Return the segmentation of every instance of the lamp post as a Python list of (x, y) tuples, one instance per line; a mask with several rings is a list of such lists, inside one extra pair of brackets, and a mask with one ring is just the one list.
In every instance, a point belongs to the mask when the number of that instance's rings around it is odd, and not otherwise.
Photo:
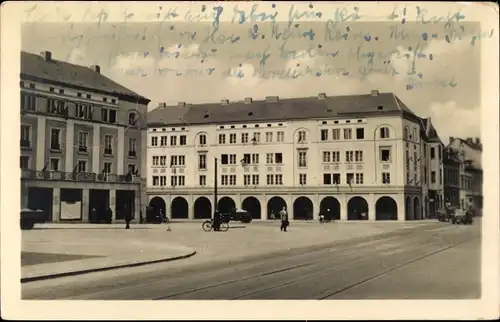
[(215, 219), (215, 214), (218, 210), (218, 194), (217, 196), (218, 190), (218, 160), (216, 156), (214, 159), (214, 208), (213, 219)]

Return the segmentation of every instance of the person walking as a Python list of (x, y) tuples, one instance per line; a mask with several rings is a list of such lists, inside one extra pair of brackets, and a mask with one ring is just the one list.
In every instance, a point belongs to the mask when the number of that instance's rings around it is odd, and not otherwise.
[(284, 208), (280, 211), (281, 225), (280, 230), (286, 232), (287, 232), (287, 228), (289, 224), (288, 217), (288, 215), (286, 211), (286, 207), (282, 207)]
[(126, 205), (125, 205), (124, 209), (125, 215), (126, 226), (125, 229), (130, 229), (130, 223), (132, 219), (131, 210), (130, 211)]
[(216, 231), (220, 231), (221, 221), (221, 213), (219, 211), (215, 211), (214, 216), (213, 229), (214, 233)]

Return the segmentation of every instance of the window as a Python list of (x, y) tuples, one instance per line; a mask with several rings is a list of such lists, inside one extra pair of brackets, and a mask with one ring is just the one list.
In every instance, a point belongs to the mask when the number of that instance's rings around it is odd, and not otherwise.
[(51, 134), (50, 149), (59, 151), (61, 148), (60, 142), (61, 140), (61, 130), (59, 129), (52, 128), (51, 130)]
[(404, 130), (404, 139), (407, 140), (409, 139), (409, 131), (407, 127), (405, 127)]
[(345, 151), (345, 155), (346, 159), (345, 161), (349, 163), (354, 161), (354, 151)]
[(242, 165), (246, 165), (250, 164), (251, 156), (250, 154), (244, 154), (243, 157), (244, 158), (240, 161), (244, 164)]
[(307, 137), (306, 136), (306, 131), (301, 130), (301, 131), (298, 132), (298, 141), (296, 142), (301, 143), (307, 142), (306, 141)]
[(168, 142), (168, 137), (166, 136), (161, 136), (160, 139), (160, 146), (167, 146)]
[(152, 179), (152, 185), (154, 186), (158, 186), (159, 184), (159, 176), (153, 176)]
[(235, 144), (236, 142), (236, 135), (235, 133), (231, 133), (230, 135), (229, 133), (229, 143), (231, 144)]
[(93, 118), (93, 107), (89, 105), (82, 104), (78, 104), (76, 105), (77, 111), (77, 118), (88, 120), (92, 120)]
[(153, 156), (152, 159), (152, 165), (154, 166), (158, 166), (159, 164), (159, 156)]
[(328, 185), (332, 184), (332, 175), (329, 173), (324, 173), (323, 176), (323, 183), (324, 185)]
[(229, 157), (229, 164), (233, 164), (232, 165), (236, 164), (236, 154), (230, 154)]
[(222, 175), (221, 178), (221, 185), (224, 186), (228, 185), (229, 180), (228, 175)]
[(272, 153), (267, 153), (266, 156), (266, 163), (269, 164), (273, 164), (274, 162), (274, 154)]
[(135, 164), (128, 164), (128, 173), (131, 174), (135, 175), (137, 171), (136, 166)]
[(167, 162), (167, 157), (165, 156), (160, 156), (160, 165), (162, 166), (166, 166)]
[(330, 163), (331, 161), (331, 152), (327, 151), (323, 151), (323, 162), (326, 163)]
[(357, 128), (356, 131), (356, 138), (359, 139), (364, 139), (364, 128)]
[(244, 175), (244, 184), (245, 186), (250, 185), (251, 181), (251, 176), (249, 175)]
[(31, 111), (36, 111), (36, 96), (34, 95), (25, 94), (21, 94), (21, 108), (22, 110)]
[(275, 184), (278, 185), (283, 185), (283, 175), (281, 174), (276, 174), (275, 177)]
[(413, 130), (413, 138), (415, 142), (418, 142), (417, 130), (415, 127)]
[(112, 155), (113, 137), (110, 135), (105, 135), (104, 153), (104, 154), (108, 155)]
[(385, 139), (389, 138), (390, 137), (389, 132), (389, 128), (385, 127), (381, 127), (379, 131), (380, 131), (380, 138)]
[(54, 90), (54, 87), (50, 87), (49, 90), (50, 92), (54, 92), (55, 88)]
[(170, 166), (175, 166), (179, 165), (178, 162), (179, 164), (178, 160), (178, 156), (176, 155), (171, 155), (170, 158)]
[(52, 114), (61, 115), (67, 115), (67, 106), (65, 101), (53, 99), (48, 99), (47, 102), (47, 112)]
[(363, 184), (364, 182), (364, 177), (363, 173), (356, 173), (355, 176), (356, 181), (354, 182), (357, 184)]
[(200, 175), (199, 178), (199, 185), (202, 186), (206, 186), (206, 175)]
[(160, 186), (162, 186), (162, 187), (167, 185), (167, 177), (165, 176), (160, 176)]
[(341, 183), (341, 179), (340, 179), (341, 177), (340, 173), (333, 173), (332, 178), (333, 184), (337, 185)]
[(321, 141), (327, 141), (328, 139), (328, 130), (326, 129), (322, 129), (321, 132)]
[(267, 185), (274, 185), (274, 175), (270, 174), (267, 174), (266, 179), (267, 177)]
[(185, 176), (178, 176), (178, 185), (181, 186), (185, 186)]
[(332, 139), (335, 140), (340, 140), (340, 129), (333, 129), (332, 132)]
[(78, 168), (78, 173), (82, 173), (86, 172), (87, 168), (87, 161), (83, 160), (79, 160), (78, 163), (77, 170)]
[(221, 157), (221, 164), (226, 165), (228, 164), (229, 160), (228, 155), (226, 154), (222, 154)]
[(248, 133), (242, 133), (241, 136), (241, 143), (248, 143), (248, 137), (249, 137)]
[(283, 164), (283, 160), (282, 153), (275, 153), (275, 163), (278, 164)]
[(352, 173), (347, 173), (346, 176), (346, 183), (350, 185), (353, 183), (354, 179), (354, 174)]
[(203, 134), (199, 136), (199, 144), (203, 146), (204, 145), (206, 145), (206, 135)]
[(259, 177), (261, 177), (257, 174), (253, 174), (252, 177), (252, 185), (259, 185)]
[(206, 170), (206, 154), (200, 154), (198, 157), (198, 169), (202, 170)]
[(260, 141), (260, 133), (257, 132), (253, 134), (252, 142), (255, 143), (259, 143)]
[(31, 127), (28, 125), (21, 124), (21, 129), (20, 138), (21, 138), (20, 142), (20, 146), (24, 148), (30, 148), (31, 146)]
[(431, 184), (437, 183), (436, 182), (436, 173), (435, 171), (431, 171)]
[(109, 110), (104, 108), (101, 108), (101, 121), (106, 122), (110, 121), (109, 120)]
[(79, 132), (78, 148), (80, 152), (87, 152), (88, 147), (88, 143), (89, 133), (87, 132)]
[(340, 152), (338, 151), (332, 151), (332, 162), (336, 163), (340, 162)]
[(382, 174), (382, 183), (385, 184), (390, 184), (390, 173), (385, 172), (383, 173)]
[(380, 147), (380, 161), (383, 162), (391, 162), (391, 148), (389, 147)]
[(171, 176), (171, 186), (175, 186), (174, 187), (178, 185), (178, 179), (177, 181), (178, 177), (176, 176)]
[(302, 185), (306, 185), (307, 183), (307, 175), (305, 174), (299, 174), (299, 184)]
[(157, 146), (158, 144), (158, 137), (154, 136), (152, 137), (151, 138), (151, 146)]
[(441, 185), (443, 182), (443, 176), (442, 169), (440, 169), (440, 181), (439, 181)]
[(219, 144), (225, 144), (226, 140), (226, 135), (224, 134), (219, 134), (219, 139), (218, 137)]
[(233, 186), (236, 185), (236, 175), (229, 175), (229, 185)]
[(20, 156), (20, 168), (23, 169), (29, 169), (29, 160), (30, 160), (29, 156)]
[(435, 148), (433, 147), (431, 147), (430, 151), (430, 155), (431, 159), (435, 159)]
[(59, 171), (59, 166), (60, 160), (57, 158), (51, 158), (50, 161), (50, 170), (53, 171)]
[(137, 157), (137, 142), (136, 138), (129, 138), (128, 143), (128, 153), (129, 157)]
[(30, 83), (29, 87), (32, 89), (35, 89), (35, 84), (34, 83)]
[(187, 137), (186, 135), (182, 135), (179, 137), (179, 141), (181, 142), (179, 142), (181, 146), (183, 146), (187, 145)]
[(138, 117), (136, 113), (134, 112), (130, 112), (128, 116), (128, 124), (132, 126), (135, 126), (137, 122)]
[(104, 162), (103, 165), (103, 173), (111, 173), (112, 171), (112, 163), (110, 162)]
[[(277, 133), (277, 142), (284, 142), (284, 132), (280, 132), (282, 131), (278, 132)], [(272, 139), (272, 136), (271, 137)]]
[(351, 140), (352, 138), (352, 129), (344, 129), (344, 139), (347, 140)]
[(363, 151), (358, 150), (356, 151), (355, 152), (355, 161), (358, 162), (363, 162)]
[(172, 146), (176, 146), (177, 144), (177, 136), (170, 136), (170, 145)]
[(266, 132), (266, 142), (272, 142), (273, 138), (273, 133), (271, 132)]
[(299, 151), (298, 156), (298, 167), (306, 167), (307, 165), (307, 152), (303, 151)]

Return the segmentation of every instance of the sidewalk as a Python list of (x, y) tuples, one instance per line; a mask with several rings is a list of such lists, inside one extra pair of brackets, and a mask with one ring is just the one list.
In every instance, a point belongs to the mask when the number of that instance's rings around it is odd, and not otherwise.
[(161, 229), (156, 229), (146, 234), (149, 230), (137, 229), (131, 229), (127, 230), (113, 225), (99, 229), (87, 229), (97, 225), (89, 225), (82, 229), (65, 229), (58, 224), (44, 224), (36, 228), (22, 233), (22, 255), (21, 282), (25, 282), (113, 269), (136, 266), (187, 258), (196, 254), (195, 249), (168, 242), (166, 238), (167, 231), (165, 226)]

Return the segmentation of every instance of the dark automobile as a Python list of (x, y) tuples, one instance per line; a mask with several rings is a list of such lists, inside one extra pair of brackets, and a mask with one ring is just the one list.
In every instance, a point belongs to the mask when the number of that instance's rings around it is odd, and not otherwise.
[(26, 209), (21, 209), (20, 214), (20, 225), (22, 230), (29, 230), (33, 228), (36, 222), (37, 223), (42, 223), (46, 221), (46, 217), (44, 212), (42, 211), (44, 210), (33, 210), (25, 208)]
[(224, 213), (222, 213), (223, 221), (227, 222), (232, 221), (239, 221), (242, 223), (249, 223), (252, 221), (252, 217), (250, 213), (248, 211), (240, 209), (233, 209), (228, 212)]

